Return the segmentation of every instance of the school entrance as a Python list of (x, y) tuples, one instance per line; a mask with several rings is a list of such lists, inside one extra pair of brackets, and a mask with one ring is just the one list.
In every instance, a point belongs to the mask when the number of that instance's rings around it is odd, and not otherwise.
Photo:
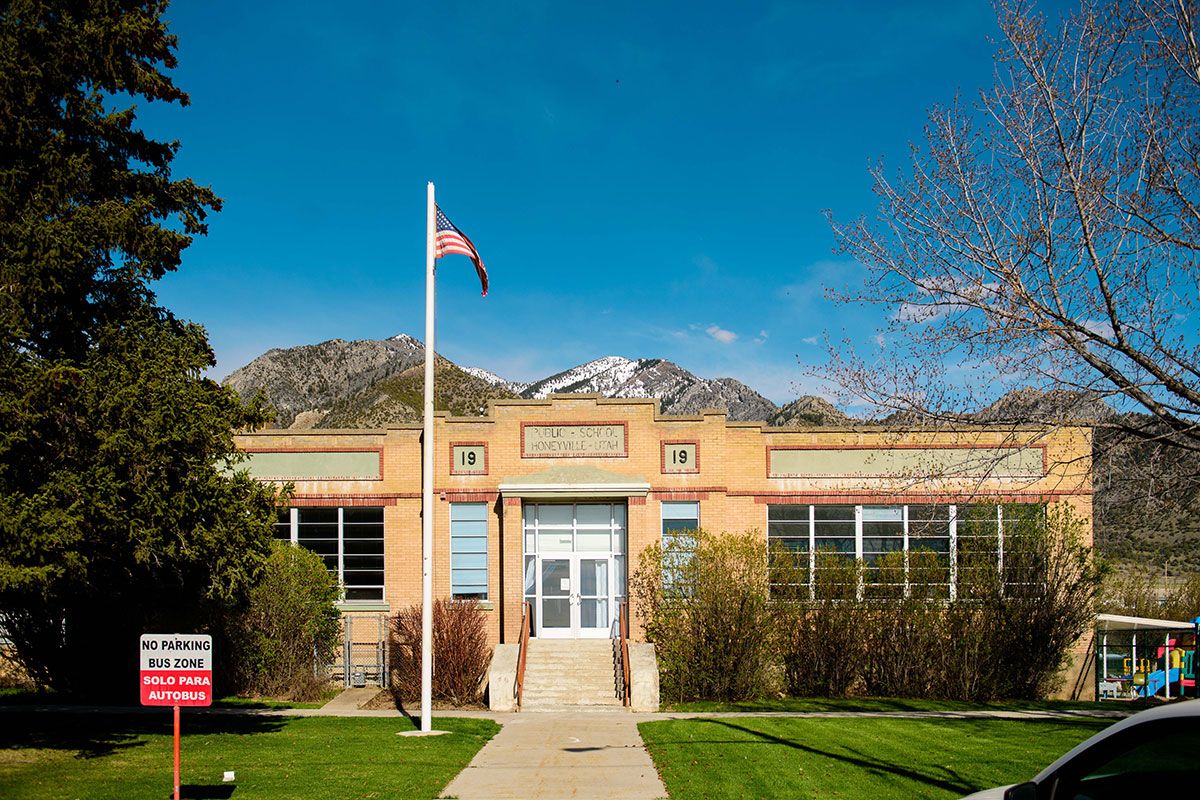
[(625, 599), (626, 577), (627, 508), (624, 502), (544, 503), (527, 501), (523, 505), (524, 595), (533, 610), (533, 635), (543, 638), (605, 638), (609, 636), (618, 603)]

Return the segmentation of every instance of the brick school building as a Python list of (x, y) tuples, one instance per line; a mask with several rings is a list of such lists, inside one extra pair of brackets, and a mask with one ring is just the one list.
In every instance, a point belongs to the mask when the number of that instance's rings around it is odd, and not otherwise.
[[(976, 427), (930, 430), (871, 426), (783, 428), (728, 420), (722, 411), (706, 411), (694, 416), (661, 416), (655, 400), (560, 394), (545, 400), (493, 401), (485, 418), (435, 418), (434, 596), (472, 600), (485, 610), (493, 643), (512, 643), (519, 639), (524, 602), (532, 608), (532, 636), (543, 639), (607, 638), (639, 553), (650, 544), (700, 528), (712, 533), (756, 531), (766, 547), (785, 547), (796, 553), (837, 552), (863, 560), (869, 584), (871, 563), (891, 552), (933, 550), (945, 566), (943, 596), (953, 600), (963, 552), (993, 552), (1002, 565), (1006, 531), (1052, 504), (1067, 504), (1085, 521), (1091, 518), (1091, 430), (1081, 427), (1052, 430)], [(349, 616), (394, 613), (421, 600), (421, 426), (414, 424), (375, 430), (269, 430), (237, 436), (252, 477), (294, 485), (291, 507), (280, 511), (275, 535), (321, 554), (344, 588), (343, 612)], [(631, 607), (633, 639), (639, 637), (636, 607)]]

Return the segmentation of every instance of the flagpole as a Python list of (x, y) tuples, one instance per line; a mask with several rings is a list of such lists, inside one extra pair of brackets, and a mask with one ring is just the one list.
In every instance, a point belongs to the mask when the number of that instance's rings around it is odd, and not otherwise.
[(421, 732), (431, 732), (432, 680), (433, 663), (432, 652), (432, 614), (433, 486), (434, 456), (433, 433), (434, 415), (435, 305), (435, 190), (433, 182), (429, 182), (427, 188), (426, 296), (425, 325), (424, 403), (422, 510), (422, 628), (421, 677)]

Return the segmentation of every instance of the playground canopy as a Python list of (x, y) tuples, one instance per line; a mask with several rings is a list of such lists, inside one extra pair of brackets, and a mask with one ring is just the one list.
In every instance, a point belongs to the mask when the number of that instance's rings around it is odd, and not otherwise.
[(1117, 699), (1128, 700), (1156, 696), (1166, 699), (1184, 696), (1196, 696), (1195, 668), (1197, 640), (1197, 621), (1178, 621), (1100, 613), (1096, 618), (1097, 663), (1096, 667), (1097, 699)]

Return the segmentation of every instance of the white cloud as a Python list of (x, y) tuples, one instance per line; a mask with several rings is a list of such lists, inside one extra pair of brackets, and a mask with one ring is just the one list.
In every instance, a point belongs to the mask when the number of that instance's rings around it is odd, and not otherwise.
[(723, 344), (730, 344), (738, 338), (737, 334), (731, 331), (723, 329), (715, 324), (712, 324), (705, 328), (705, 332), (714, 339)]
[(801, 339), (802, 343), (810, 345), (817, 345), (819, 340), (817, 336), (813, 336), (809, 337), (805, 337)]
[(761, 345), (765, 343), (769, 337), (769, 334), (767, 330), (763, 329), (764, 330), (760, 330), (759, 335), (752, 341), (756, 345)]
[(993, 282), (955, 282), (949, 278), (925, 281), (925, 285), (914, 287), (910, 300), (901, 302), (892, 316), (898, 320), (917, 324), (931, 322), (949, 315), (991, 305), (1001, 297), (1001, 284)]
[(880, 349), (885, 349), (887, 346), (887, 341), (885, 337), (882, 333), (874, 335), (873, 340)]
[(1110, 321), (1105, 319), (1084, 319), (1079, 322), (1083, 327), (1092, 333), (1104, 337), (1114, 337), (1114, 331)]
[(827, 300), (826, 293), (830, 290), (839, 290), (861, 282), (866, 274), (866, 268), (853, 260), (821, 260), (796, 268), (795, 273), (800, 276), (798, 280), (779, 287), (776, 291), (776, 298), (806, 307), (813, 303), (823, 303)]

